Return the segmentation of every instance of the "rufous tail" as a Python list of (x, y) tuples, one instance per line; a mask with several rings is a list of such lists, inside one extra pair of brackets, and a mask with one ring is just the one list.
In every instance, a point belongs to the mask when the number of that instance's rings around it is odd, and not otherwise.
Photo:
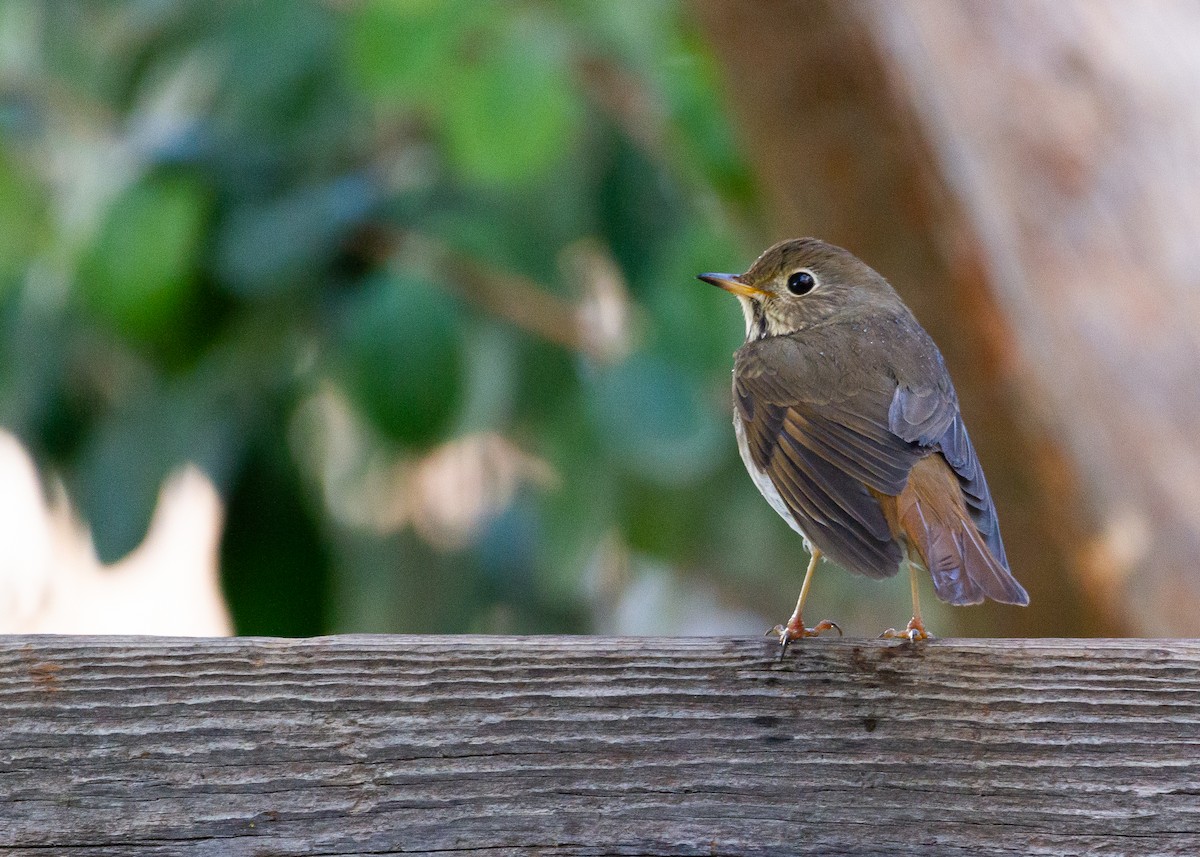
[(894, 500), (893, 509), (884, 508), (885, 515), (894, 528), (900, 530), (931, 575), (936, 593), (941, 600), (956, 605), (978, 604), (988, 598), (1001, 603), (1027, 605), (1029, 600), (1027, 592), (1013, 576), (1007, 565), (992, 554), (971, 518), (956, 475), (942, 456), (936, 453), (919, 461), (911, 470), (906, 488)]

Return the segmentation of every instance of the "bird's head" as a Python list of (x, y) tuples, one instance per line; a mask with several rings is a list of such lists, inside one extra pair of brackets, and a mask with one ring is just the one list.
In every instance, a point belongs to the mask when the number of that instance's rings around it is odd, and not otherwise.
[(798, 332), (821, 322), (842, 317), (855, 317), (864, 312), (901, 307), (900, 299), (884, 278), (848, 251), (814, 238), (803, 238), (783, 241), (771, 246), (742, 274), (705, 273), (698, 278), (738, 296), (746, 321), (747, 341)]

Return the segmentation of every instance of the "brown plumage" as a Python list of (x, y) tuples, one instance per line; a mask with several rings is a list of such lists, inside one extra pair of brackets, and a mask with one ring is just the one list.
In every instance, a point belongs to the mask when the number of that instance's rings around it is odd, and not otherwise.
[[(746, 468), (776, 511), (816, 549), (850, 571), (878, 578), (895, 575), (903, 559), (929, 569), (938, 597), (953, 604), (975, 604), (987, 599), (1025, 605), (1029, 598), (1008, 568), (996, 513), (982, 470), (959, 412), (957, 397), (939, 350), (884, 278), (848, 252), (813, 238), (774, 244), (742, 275), (707, 274), (700, 277), (738, 295), (746, 319), (747, 341), (735, 354), (734, 385), (735, 427)], [(795, 615), (781, 634), (784, 641), (807, 634), (799, 618), (815, 558)], [(923, 637), (914, 585), (914, 622), (904, 636)]]
[(1007, 566), (995, 558), (971, 516), (958, 482), (958, 476), (941, 455), (934, 454), (920, 460), (912, 467), (907, 484), (897, 497), (873, 492), (895, 540), (904, 540), (917, 551), (919, 563), (930, 571), (937, 594), (943, 600), (956, 605), (977, 604), (988, 598), (1004, 603), (1025, 604), (1029, 598), (1016, 582)]

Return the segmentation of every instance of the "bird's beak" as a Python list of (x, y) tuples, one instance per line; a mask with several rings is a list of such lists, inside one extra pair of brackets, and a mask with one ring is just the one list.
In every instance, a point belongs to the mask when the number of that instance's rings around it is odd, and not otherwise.
[(741, 297), (761, 299), (768, 296), (767, 292), (747, 284), (737, 275), (722, 273), (705, 273), (698, 275), (698, 279), (719, 287), (733, 294)]

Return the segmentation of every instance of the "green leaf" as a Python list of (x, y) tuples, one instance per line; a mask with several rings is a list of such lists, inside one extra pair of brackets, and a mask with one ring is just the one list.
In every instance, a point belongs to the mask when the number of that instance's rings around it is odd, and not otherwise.
[(442, 106), (445, 143), (451, 162), (468, 178), (485, 184), (516, 185), (554, 166), (569, 150), (582, 110), (572, 83), (572, 72), (561, 37), (546, 18), (528, 15), (514, 17), (499, 29), (483, 28), (470, 36), (466, 61), (450, 71)]
[[(613, 510), (619, 499), (620, 475), (607, 463), (603, 446), (598, 440), (581, 396), (573, 396), (540, 422), (537, 453), (549, 462), (558, 476), (559, 485), (538, 495), (542, 533), (535, 565), (536, 583), (542, 600), (565, 605), (582, 602), (586, 586), (585, 576), (589, 561), (614, 525)], [(578, 387), (571, 385), (570, 391), (578, 394)]]
[(60, 316), (21, 306), (15, 301), (0, 302), (0, 426), (19, 435), (31, 438), (38, 434), (36, 447), (57, 452), (59, 432), (50, 427), (58, 421), (54, 418), (69, 390), (67, 383), (66, 356), (62, 348), (48, 347), (48, 343), (66, 342), (79, 333)]
[(704, 547), (712, 531), (706, 513), (712, 502), (712, 496), (706, 491), (697, 491), (695, 484), (676, 487), (650, 483), (629, 479), (622, 492), (620, 506), (621, 528), (631, 548), (637, 552), (684, 564), (704, 560)]
[(324, 273), (343, 239), (357, 225), (366, 220), (379, 199), (379, 191), (370, 177), (360, 174), (351, 174), (332, 180), (300, 187), (267, 203), (255, 202), (238, 207), (226, 217), (216, 238), (216, 269), (224, 285), (239, 296), (254, 297), (298, 290)]
[(459, 408), (463, 384), (463, 369), (457, 305), (443, 290), (424, 280), (406, 274), (389, 274), (370, 283), (348, 312), (342, 335), (341, 372), (349, 393), (357, 406), (386, 436), (406, 445), (425, 445), (437, 439), (446, 429)]
[(229, 85), (224, 94), (242, 121), (250, 127), (287, 128), (298, 120), (307, 120), (314, 88), (309, 83), (316, 77), (330, 74), (330, 62), (337, 54), (334, 38), (335, 13), (329, 4), (288, 0), (258, 0), (252, 3), (230, 3), (224, 43), (229, 47), (226, 76)]
[(693, 162), (708, 185), (729, 199), (745, 203), (753, 202), (754, 182), (734, 133), (732, 121), (727, 111), (721, 109), (719, 67), (710, 49), (698, 35), (688, 34), (673, 62), (661, 64), (664, 91), (671, 106), (673, 123), (677, 128), (683, 162)]
[(491, 4), (464, 3), (460, 0), (368, 0), (352, 7), (344, 40), (344, 52), (352, 79), (370, 99), (385, 106), (433, 106), (444, 90), (445, 74), (453, 69), (457, 61), (455, 50), (463, 30), (462, 21), (468, 17), (477, 25), (482, 17), (494, 17), (499, 11)]
[(199, 260), (210, 204), (205, 188), (190, 178), (177, 176), (146, 179), (131, 187), (114, 202), (94, 242), (81, 264), (78, 290), (86, 308), (129, 340), (140, 342), (160, 342), (170, 337), (193, 297)]
[(361, 4), (353, 14), (344, 44), (353, 79), (374, 102), (393, 108), (414, 107), (426, 113), (441, 133), (448, 159), (467, 180), (489, 185), (516, 186), (558, 163), (569, 148), (583, 109), (573, 82), (567, 39), (553, 15), (498, 4), (417, 0), (378, 0)]
[(44, 234), (44, 194), (31, 179), (30, 173), (25, 169), (4, 149), (0, 147), (0, 298), (24, 271)]
[(721, 390), (728, 390), (728, 373), (732, 366), (732, 352), (744, 342), (744, 321), (738, 302), (727, 293), (697, 280), (696, 275), (702, 271), (740, 269), (754, 256), (721, 233), (693, 224), (674, 241), (664, 242), (663, 256), (647, 278), (658, 285), (643, 296), (654, 320), (652, 333), (655, 352), (675, 362), (710, 374), (711, 378), (721, 378)]
[(199, 375), (167, 388), (148, 387), (99, 420), (81, 450), (78, 471), (77, 497), (85, 520), (91, 525), (97, 553), (103, 562), (115, 561), (136, 547), (144, 537), (163, 482), (173, 470), (188, 462), (195, 463), (219, 485), (225, 483), (240, 454), (246, 420), (222, 379)]
[(327, 632), (330, 623), (325, 599), (332, 588), (330, 548), (324, 540), (320, 521), (315, 519), (294, 466), (286, 453), (286, 443), (280, 435), (266, 432), (246, 453), (246, 461), (228, 497), (227, 523), (221, 546), (222, 588), (229, 602), (238, 633), (249, 635), (305, 636)]
[(649, 277), (664, 249), (675, 237), (690, 214), (688, 201), (661, 162), (655, 160), (615, 128), (609, 128), (600, 156), (603, 160), (603, 170), (594, 194), (594, 201), (601, 234), (628, 278), (631, 289), (636, 296), (660, 285)]
[(595, 380), (591, 404), (592, 417), (615, 462), (628, 472), (669, 485), (679, 485), (696, 481), (720, 464), (724, 435), (714, 409), (703, 399), (699, 380), (684, 369), (653, 356), (635, 355), (621, 364), (601, 370)]

